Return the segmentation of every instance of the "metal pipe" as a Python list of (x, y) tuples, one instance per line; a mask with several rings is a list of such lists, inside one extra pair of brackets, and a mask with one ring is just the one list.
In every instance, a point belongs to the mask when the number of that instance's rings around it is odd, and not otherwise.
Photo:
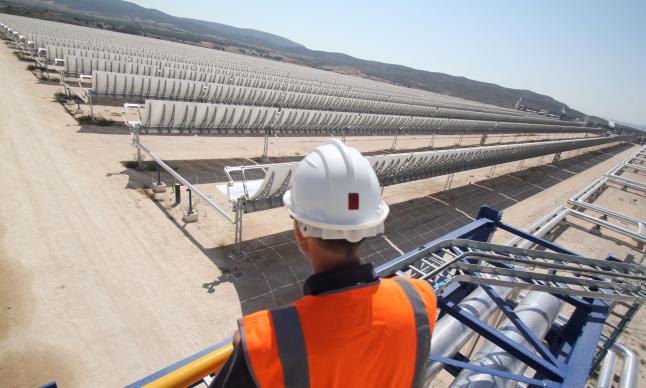
[(642, 166), (637, 165), (629, 163), (627, 163), (626, 162), (625, 167), (634, 169), (635, 170), (639, 172), (641, 172), (646, 173), (646, 168), (645, 168)]
[(225, 362), (233, 350), (233, 345), (229, 343), (165, 375), (156, 380), (149, 383), (144, 386), (146, 388), (160, 388), (183, 387), (190, 386), (206, 376), (219, 370)]
[(616, 366), (617, 360), (617, 355), (612, 351), (608, 351), (604, 359), (599, 375), (596, 388), (612, 388), (612, 384), (614, 376), (614, 370)]
[(641, 225), (646, 224), (646, 221), (636, 219), (614, 211), (592, 204), (588, 202), (584, 202), (579, 200), (574, 200), (570, 199), (568, 202), (573, 205), (591, 210), (620, 220), (634, 225), (638, 227)]
[(613, 350), (618, 352), (623, 358), (623, 365), (619, 384), (619, 388), (636, 388), (638, 383), (638, 367), (639, 365), (638, 358), (634, 352), (626, 347), (618, 343), (615, 343), (612, 348)]
[(234, 218), (208, 197), (192, 185), (189, 182), (176, 172), (159, 158), (143, 145), (139, 142), (135, 140), (133, 143), (136, 147), (142, 150), (147, 154), (155, 161), (159, 164), (159, 166), (165, 170), (179, 181), (194, 193), (204, 200), (207, 204), (213, 208), (224, 217), (228, 220), (233, 223), (234, 222)]
[[(555, 227), (568, 213), (569, 209), (561, 206), (552, 211), (528, 228), (527, 232), (539, 238), (541, 238)], [(521, 316), (519, 310), (525, 305), (532, 302), (533, 298), (539, 298), (539, 310), (542, 303), (553, 306), (556, 311), (545, 331), (540, 337), (543, 337), (556, 317), (561, 305), (560, 300), (548, 294), (537, 292), (529, 292), (517, 307), (515, 311), (518, 315), (527, 325), (533, 331), (536, 333), (533, 326), (525, 322), (524, 316), (531, 318), (531, 309), (526, 313)], [(507, 242), (507, 245), (516, 245), (520, 248), (528, 248), (533, 244), (530, 240), (525, 240), (520, 243), (521, 238), (514, 238)], [(496, 349), (502, 353), (506, 354), (509, 358), (514, 359), (489, 341), (480, 351), (476, 357), (476, 359), (489, 347)], [(490, 382), (494, 380), (493, 376), (487, 375), (481, 375), (485, 379), (481, 382), (486, 385)], [(503, 328), (510, 326), (512, 331), (516, 330), (512, 323), (507, 320), (499, 327)], [(465, 370), (453, 381), (455, 385), (461, 375), (471, 372), (474, 376), (478, 376), (476, 372)], [(521, 337), (521, 341), (525, 341), (520, 333), (514, 332), (517, 336)], [(521, 367), (525, 364), (519, 363)], [(531, 294), (532, 298), (528, 299)], [(510, 288), (507, 292), (511, 292)], [(509, 335), (513, 340), (513, 337)]]
[[(431, 354), (451, 357), (461, 349), (476, 333), (454, 318), (447, 315), (436, 322), (433, 335), (433, 341), (431, 341)], [(497, 308), (496, 304), (489, 297), (483, 289), (479, 287), (475, 290), (460, 303), (458, 305), (482, 320), (487, 320)], [(539, 238), (543, 237), (556, 223), (560, 222), (563, 218), (560, 213), (567, 212), (566, 208), (561, 207), (544, 217), (526, 231)], [(444, 367), (444, 364), (432, 362), (427, 365), (426, 379), (427, 383)], [(492, 287), (504, 300), (513, 290), (509, 287)], [(518, 246), (524, 248), (528, 248), (533, 243), (525, 241)], [(555, 214), (557, 216), (545, 226), (550, 226), (540, 228), (540, 225), (546, 222), (550, 217), (554, 217)], [(521, 239), (514, 238), (507, 243), (507, 245), (513, 245)]]
[[(537, 337), (544, 338), (559, 312), (562, 303), (558, 298), (543, 292), (529, 292), (514, 310), (516, 314)], [(527, 367), (526, 364), (512, 356), (493, 343), (487, 342), (479, 352), (471, 363), (477, 365), (521, 375)], [(509, 387), (517, 382), (487, 374), (464, 369), (453, 382), (450, 387)], [(527, 346), (528, 342), (508, 318), (499, 327), (500, 333), (517, 342), (522, 346)]]
[(634, 180), (620, 176), (614, 175), (606, 175), (609, 179), (610, 180), (615, 182), (616, 183), (622, 184), (635, 189), (642, 190), (646, 190), (646, 184), (644, 184)]
[(594, 181), (584, 189), (583, 193), (580, 194), (578, 193), (571, 197), (570, 200), (576, 200), (584, 202), (594, 193), (598, 190), (604, 185), (605, 185), (608, 179), (604, 177), (602, 177)]
[[(461, 349), (476, 333), (455, 318), (446, 315), (441, 319), (437, 321), (433, 331), (433, 339), (431, 342), (431, 354), (447, 357), (451, 357)], [(458, 304), (459, 307), (469, 312), (485, 322), (496, 310), (496, 304), (489, 297), (483, 289), (479, 287), (470, 294)], [(444, 368), (444, 364), (437, 362), (431, 362), (427, 365), (426, 376), (427, 382), (431, 379)], [(498, 293), (502, 298), (505, 298), (513, 291), (509, 288), (497, 287), (493, 287), (494, 291)]]
[(638, 241), (646, 242), (646, 237), (640, 234), (606, 221), (593, 216), (571, 209), (569, 209), (568, 214), (585, 220), (592, 223), (602, 226), (606, 228), (625, 235), (629, 236)]
[[(568, 211), (569, 210), (561, 205), (546, 215), (530, 226), (527, 230), (527, 232), (537, 237), (542, 237), (560, 222), (565, 216)], [(533, 244), (528, 239), (519, 244), (519, 242), (524, 239), (518, 235), (506, 243), (511, 246), (517, 246), (521, 248), (528, 248)]]

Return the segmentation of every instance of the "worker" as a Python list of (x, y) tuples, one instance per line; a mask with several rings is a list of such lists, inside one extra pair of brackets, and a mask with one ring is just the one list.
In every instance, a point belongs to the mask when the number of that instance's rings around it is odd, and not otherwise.
[(300, 251), (312, 265), (315, 274), (306, 279), (303, 287), (304, 297), (287, 307), (260, 311), (244, 317), (238, 323), (239, 329), (234, 336), (234, 351), (212, 382), (211, 387), (422, 387), (425, 377), (425, 369), (429, 357), (431, 336), (436, 317), (436, 299), (431, 286), (425, 281), (403, 277), (378, 279), (372, 264), (361, 264), (358, 249), (363, 239), (382, 233), (389, 208), (381, 197), (381, 191), (377, 177), (368, 160), (356, 150), (337, 140), (322, 145), (300, 162), (294, 173), (291, 189), (284, 194), (283, 201), (293, 221), (296, 242)]

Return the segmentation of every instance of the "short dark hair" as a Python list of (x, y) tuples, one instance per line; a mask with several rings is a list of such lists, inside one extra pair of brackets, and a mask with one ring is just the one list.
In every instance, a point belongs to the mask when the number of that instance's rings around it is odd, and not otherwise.
[(320, 244), (322, 248), (328, 250), (337, 252), (342, 251), (347, 255), (351, 256), (355, 254), (363, 241), (363, 239), (357, 242), (351, 242), (347, 240), (343, 239), (320, 239)]

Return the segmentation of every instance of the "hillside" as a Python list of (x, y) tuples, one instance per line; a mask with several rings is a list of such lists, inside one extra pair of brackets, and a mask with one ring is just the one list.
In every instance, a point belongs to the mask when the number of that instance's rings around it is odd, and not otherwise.
[[(0, 0), (0, 11), (45, 19), (65, 22), (178, 41), (268, 58), (298, 63), (324, 69), (376, 79), (395, 84), (463, 98), (505, 107), (512, 107), (520, 97), (526, 107), (535, 110), (545, 109), (557, 115), (565, 108), (567, 118), (587, 118), (586, 114), (570, 108), (565, 104), (550, 97), (527, 90), (512, 89), (493, 84), (441, 73), (419, 70), (404, 66), (360, 59), (345, 54), (313, 50), (285, 38), (257, 30), (237, 28), (218, 23), (172, 16), (158, 10), (145, 8), (129, 2), (120, 0), (16, 0), (10, 1)], [(603, 119), (594, 120), (604, 123)]]

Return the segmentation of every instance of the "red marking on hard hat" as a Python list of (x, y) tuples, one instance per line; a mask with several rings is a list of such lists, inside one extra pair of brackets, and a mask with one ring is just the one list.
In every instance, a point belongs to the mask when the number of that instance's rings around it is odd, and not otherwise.
[(359, 208), (359, 194), (357, 193), (349, 193), (348, 196), (348, 209), (351, 210), (358, 210)]

